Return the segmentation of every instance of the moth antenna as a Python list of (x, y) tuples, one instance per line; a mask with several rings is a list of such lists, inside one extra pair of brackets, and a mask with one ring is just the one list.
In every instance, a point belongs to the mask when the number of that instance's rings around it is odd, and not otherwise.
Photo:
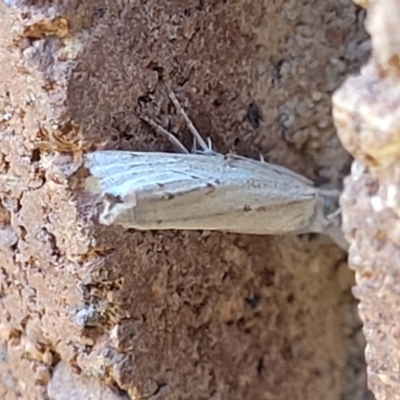
[(190, 119), (180, 104), (174, 92), (167, 89), (170, 98), (177, 110), (182, 116), (184, 119), (189, 130), (192, 134), (200, 146), (203, 151), (206, 152), (209, 150), (207, 144), (199, 133)]
[(156, 131), (162, 135), (168, 140), (182, 153), (188, 154), (190, 153), (180, 141), (172, 134), (166, 130), (160, 125), (150, 118), (146, 116), (142, 116), (141, 119), (142, 119), (155, 129)]
[(213, 150), (212, 141), (210, 137), (207, 137), (207, 151), (209, 151), (213, 152)]
[(192, 146), (191, 153), (196, 154), (197, 152), (197, 142), (195, 137), (193, 137), (193, 142)]

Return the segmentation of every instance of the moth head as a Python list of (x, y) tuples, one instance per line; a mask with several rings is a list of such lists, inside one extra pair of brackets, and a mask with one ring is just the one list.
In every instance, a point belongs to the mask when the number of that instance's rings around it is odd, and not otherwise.
[(136, 196), (131, 196), (131, 198), (126, 200), (106, 193), (103, 197), (103, 208), (100, 212), (98, 218), (98, 222), (103, 225), (108, 225), (117, 224), (120, 218), (127, 210), (131, 210), (135, 207), (136, 203)]

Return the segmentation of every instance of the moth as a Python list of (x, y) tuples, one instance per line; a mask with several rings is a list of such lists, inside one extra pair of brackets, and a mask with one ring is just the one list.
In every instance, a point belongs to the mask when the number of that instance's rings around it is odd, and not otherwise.
[(139, 230), (205, 230), (264, 235), (326, 233), (342, 248), (347, 249), (348, 245), (340, 229), (340, 213), (336, 207), (339, 191), (316, 188), (312, 181), (284, 167), (263, 161), (258, 161), (233, 154), (222, 155), (214, 151), (198, 132), (181, 106), (173, 92), (169, 92), (170, 98), (186, 122), (194, 138), (195, 148), (199, 145), (202, 150), (190, 153), (176, 137), (149, 118), (144, 119), (174, 144), (182, 153), (114, 151), (96, 151), (86, 155), (85, 164), (91, 174), (86, 180), (86, 189), (94, 194), (99, 194), (104, 204), (98, 218), (99, 223), (106, 225), (116, 224)]

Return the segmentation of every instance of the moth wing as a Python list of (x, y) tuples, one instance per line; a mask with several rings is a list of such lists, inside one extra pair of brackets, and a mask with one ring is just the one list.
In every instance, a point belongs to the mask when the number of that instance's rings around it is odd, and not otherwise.
[[(204, 168), (204, 163), (199, 162), (196, 169), (193, 165), (197, 158), (202, 156), (179, 154), (139, 152), (111, 151), (97, 151), (87, 155), (85, 165), (89, 170), (92, 177), (97, 181), (103, 192), (122, 199), (132, 194), (133, 191), (148, 191), (150, 190), (162, 192), (164, 187), (169, 187), (175, 183), (180, 185), (180, 187), (190, 191), (198, 187), (201, 182), (209, 178), (210, 173), (207, 173), (207, 169), (212, 166), (212, 157), (206, 160), (209, 165)], [(90, 179), (86, 182), (91, 182)]]
[(263, 161), (259, 161), (247, 158), (239, 155), (233, 154), (228, 154), (227, 158), (228, 157), (234, 160), (239, 160), (243, 161), (257, 165), (257, 168), (276, 172), (279, 175), (286, 177), (290, 177), (294, 179), (307, 185), (314, 186), (314, 182), (306, 177), (294, 171), (280, 165), (270, 163)]

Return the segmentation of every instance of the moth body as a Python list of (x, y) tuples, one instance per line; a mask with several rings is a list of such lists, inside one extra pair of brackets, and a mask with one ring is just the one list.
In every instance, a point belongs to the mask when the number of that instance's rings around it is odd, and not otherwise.
[(232, 155), (177, 154), (115, 151), (97, 151), (86, 155), (86, 165), (91, 174), (87, 181), (87, 189), (93, 192), (108, 195), (104, 208), (99, 217), (99, 222), (106, 225), (115, 224), (140, 230), (166, 229), (213, 230), (254, 234), (323, 233), (334, 223), (326, 216), (336, 192), (321, 190), (313, 186), (311, 181), (295, 173), (280, 166)]
[[(252, 234), (270, 235), (310, 233), (327, 233), (337, 244), (346, 249), (347, 243), (340, 229), (340, 216), (336, 204), (339, 193), (316, 188), (310, 180), (284, 167), (231, 154), (222, 155), (212, 150), (210, 140), (204, 140), (186, 114), (173, 92), (168, 92), (169, 96), (175, 107), (184, 119), (194, 139), (194, 154), (190, 153), (177, 138), (147, 116), (142, 119), (169, 140), (182, 154), (154, 152), (97, 151), (86, 155), (85, 164), (91, 173), (85, 184), (89, 191), (101, 195), (104, 200), (103, 209), (99, 216), (99, 222), (106, 225), (116, 224), (139, 230), (212, 230)], [(196, 148), (198, 143), (201, 149), (199, 154)]]

